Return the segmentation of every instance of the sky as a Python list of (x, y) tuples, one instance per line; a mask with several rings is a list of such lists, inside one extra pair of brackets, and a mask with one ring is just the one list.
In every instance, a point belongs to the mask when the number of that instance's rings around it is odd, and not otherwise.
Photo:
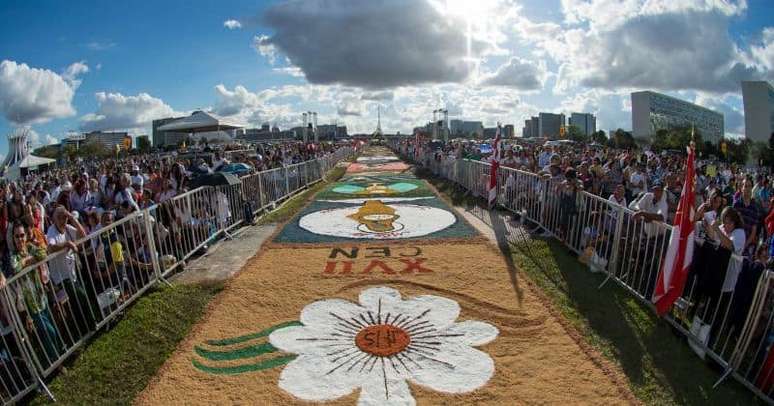
[[(726, 133), (733, 136), (745, 133), (740, 80), (774, 80), (774, 0), (360, 0), (186, 1), (29, 1), (3, 0), (0, 9), (0, 103), (0, 135), (29, 126), (34, 146), (55, 143), (70, 131), (126, 130), (135, 135), (150, 133), (151, 120), (204, 109), (251, 127), (267, 122), (284, 129), (301, 124), (301, 112), (317, 111), (319, 124), (347, 124), (350, 133), (374, 131), (377, 106), (381, 106), (383, 131), (406, 133), (432, 119), (432, 110), (445, 107), (452, 119), (481, 120), (487, 126), (514, 123), (519, 134), (524, 120), (539, 112), (591, 112), (597, 116), (597, 129), (631, 129), (631, 91), (657, 90), (724, 113)], [(0, 140), (0, 154), (7, 154), (7, 143)]]

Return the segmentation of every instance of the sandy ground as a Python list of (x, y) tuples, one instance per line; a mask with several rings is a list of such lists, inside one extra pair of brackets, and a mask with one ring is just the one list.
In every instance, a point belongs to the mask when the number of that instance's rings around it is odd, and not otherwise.
[[(206, 314), (166, 363), (148, 387), (135, 401), (140, 405), (215, 404), (272, 405), (310, 404), (280, 387), (280, 375), (302, 357), (289, 361), (295, 354), (281, 351), (270, 345), (265, 335), (255, 334), (242, 340), (233, 340), (285, 323), (297, 323), (305, 306), (320, 300), (339, 299), (357, 303), (359, 294), (376, 286), (396, 289), (405, 301), (423, 295), (437, 296), (458, 302), (460, 310), (457, 322), (480, 321), (494, 326), (499, 332), (493, 340), (474, 347), (493, 360), (494, 372), (482, 385), (469, 392), (453, 394), (410, 382), (408, 396), (396, 404), (471, 404), (523, 405), (542, 404), (637, 404), (619, 373), (583, 343), (572, 329), (567, 327), (538, 291), (509, 264), (493, 244), (480, 237), (446, 243), (425, 241), (355, 242), (337, 244), (333, 247), (311, 246), (292, 248), (269, 244), (250, 260), (210, 305)], [(366, 391), (356, 389), (327, 403), (355, 405)], [(316, 382), (310, 374), (303, 384), (324, 394), (330, 389), (324, 381)], [(355, 379), (367, 378), (369, 372), (353, 371)], [(385, 155), (384, 150), (366, 151), (376, 156)], [(453, 374), (456, 367), (452, 366), (438, 369)]]
[[(208, 340), (228, 338), (259, 331), (282, 322), (297, 320), (304, 305), (320, 299), (339, 298), (355, 301), (362, 290), (372, 286), (388, 286), (399, 290), (404, 297), (429, 294), (456, 300), (462, 308), (459, 320), (483, 320), (496, 326), (501, 332), (493, 342), (479, 348), (494, 359), (495, 373), (486, 385), (472, 393), (450, 395), (411, 385), (411, 391), (418, 404), (616, 404), (629, 403), (630, 396), (611, 374), (595, 363), (552, 315), (528, 285), (521, 284), (499, 254), (490, 245), (418, 246), (424, 266), (433, 272), (387, 275), (380, 269), (364, 274), (360, 273), (374, 258), (363, 258), (368, 255), (384, 255), (382, 250), (365, 248), (379, 245), (360, 245), (359, 258), (353, 260), (352, 275), (324, 273), (332, 249), (269, 249), (251, 261), (210, 306), (208, 313), (165, 365), (159, 375), (137, 400), (137, 404), (298, 404), (305, 403), (280, 389), (277, 384), (282, 367), (234, 375), (217, 375), (203, 372), (193, 367), (192, 360), (197, 359), (194, 347)], [(390, 257), (380, 259), (391, 268), (402, 269), (399, 254), (414, 254), (417, 249), (392, 247)], [(355, 404), (359, 394), (354, 393), (336, 401), (342, 404)], [(242, 361), (226, 362), (235, 365)]]

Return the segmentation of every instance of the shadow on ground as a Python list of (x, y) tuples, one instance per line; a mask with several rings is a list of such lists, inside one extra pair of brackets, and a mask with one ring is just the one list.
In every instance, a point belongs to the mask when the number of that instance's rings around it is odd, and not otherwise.
[(659, 405), (672, 404), (699, 405), (747, 405), (764, 403), (731, 378), (715, 389), (711, 388), (723, 372), (716, 365), (703, 362), (690, 349), (683, 338), (674, 334), (670, 326), (657, 318), (653, 312), (612, 281), (599, 290), (598, 285), (604, 280), (604, 274), (593, 274), (556, 240), (532, 237), (510, 222), (507, 213), (489, 211), (481, 207), (476, 199), (448, 182), (433, 177), (428, 172), (419, 170), (417, 175), (429, 181), (456, 206), (461, 207), (494, 229), (497, 245), (508, 260), (508, 268), (515, 291), (519, 294), (519, 273), (528, 277), (550, 298), (555, 305), (589, 343), (607, 358), (618, 365), (629, 381), (633, 393), (645, 404)]

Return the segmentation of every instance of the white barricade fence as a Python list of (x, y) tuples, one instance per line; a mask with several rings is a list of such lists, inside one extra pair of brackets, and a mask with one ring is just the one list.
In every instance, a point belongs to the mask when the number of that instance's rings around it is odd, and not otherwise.
[[(249, 175), (238, 184), (198, 188), (112, 222), (111, 214), (104, 215), (97, 231), (80, 238), (66, 229), (76, 249), (68, 247), (48, 255), (45, 248), (29, 253), (28, 265), (6, 280), (6, 286), (0, 289), (0, 398), (3, 404), (13, 404), (35, 389), (50, 393), (43, 381), (98, 330), (112, 321), (128, 306), (159, 281), (173, 272), (214, 239), (248, 220), (246, 206), (252, 216), (322, 179), (326, 171), (339, 161), (353, 154), (353, 148), (341, 148), (332, 154), (310, 161)], [(46, 238), (42, 235), (28, 238)]]
[[(591, 272), (601, 272), (627, 290), (648, 307), (655, 309), (651, 301), (672, 233), (672, 226), (664, 222), (647, 221), (634, 211), (599, 196), (571, 188), (567, 183), (536, 174), (500, 166), (498, 170), (498, 204), (551, 234), (576, 254)], [(774, 278), (774, 272), (763, 273), (761, 264), (755, 271), (754, 263), (698, 237), (694, 253), (694, 264), (682, 296), (665, 319), (686, 337), (690, 346), (702, 359), (709, 358), (718, 363), (746, 387), (768, 402), (774, 402)], [(489, 163), (464, 159), (436, 160), (434, 154), (422, 153), (415, 157), (411, 148), (394, 143), (391, 147), (404, 158), (425, 167), (435, 174), (450, 180), (475, 196), (486, 197), (491, 167)]]

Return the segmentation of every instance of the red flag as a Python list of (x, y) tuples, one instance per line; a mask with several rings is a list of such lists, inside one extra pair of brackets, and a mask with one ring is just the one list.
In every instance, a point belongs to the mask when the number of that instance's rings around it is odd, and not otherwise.
[(498, 124), (494, 141), (493, 152), (491, 159), (490, 178), (488, 190), (488, 202), (490, 207), (494, 207), (497, 197), (497, 171), (499, 167), (500, 143), (500, 125)]
[(695, 175), (694, 164), (694, 149), (689, 147), (685, 170), (686, 176), (674, 221), (673, 229), (665, 258), (659, 273), (652, 300), (655, 304), (658, 315), (662, 316), (667, 313), (677, 299), (682, 295), (692, 260), (694, 247), (694, 227), (692, 221), (695, 197), (694, 188)]

